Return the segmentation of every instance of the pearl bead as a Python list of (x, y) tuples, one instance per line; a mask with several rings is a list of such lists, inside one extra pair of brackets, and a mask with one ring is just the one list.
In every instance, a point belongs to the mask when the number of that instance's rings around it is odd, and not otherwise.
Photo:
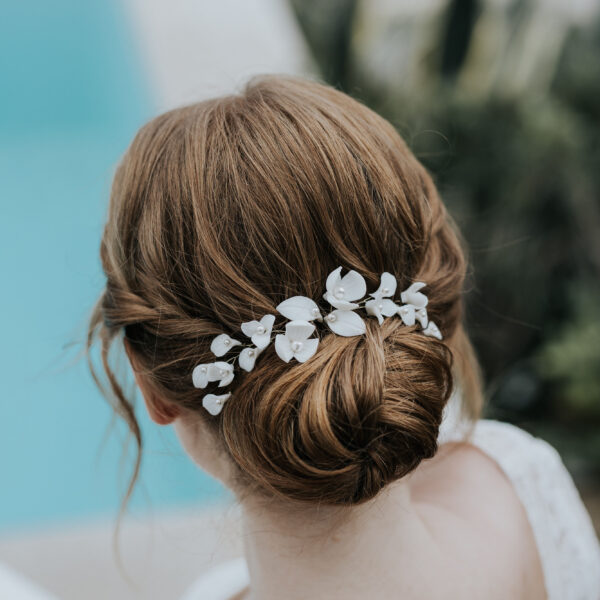
[(316, 307), (312, 309), (312, 315), (317, 317), (320, 316), (320, 312), (318, 308)]
[(227, 338), (223, 340), (223, 342), (225, 346), (229, 346), (230, 344), (230, 339)]
[(248, 352), (248, 356), (250, 357), (254, 357), (255, 353), (256, 352), (252, 349), (251, 348)]
[(227, 371), (224, 369), (220, 369), (219, 372), (220, 376), (223, 377), (227, 374)]
[(221, 405), (222, 404), (222, 400), (220, 399), (216, 399), (215, 402), (217, 405)]
[(266, 330), (265, 329), (263, 325), (259, 325), (256, 330), (258, 334), (264, 334)]
[(387, 288), (383, 288), (382, 290), (382, 294), (385, 295), (389, 294), (389, 289)]
[(205, 367), (201, 367), (200, 371), (203, 373), (206, 373), (207, 372), (207, 368)]
[(378, 306), (379, 310), (382, 310), (383, 309), (383, 305), (381, 302)]
[(343, 287), (341, 287), (337, 289), (334, 294), (336, 298), (341, 299), (344, 297), (345, 291)]
[(293, 351), (296, 352), (297, 352), (301, 350), (303, 346), (302, 342), (296, 341), (294, 341), (291, 345)]
[(334, 322), (336, 319), (336, 315), (334, 314), (330, 314), (325, 318), (330, 322)]

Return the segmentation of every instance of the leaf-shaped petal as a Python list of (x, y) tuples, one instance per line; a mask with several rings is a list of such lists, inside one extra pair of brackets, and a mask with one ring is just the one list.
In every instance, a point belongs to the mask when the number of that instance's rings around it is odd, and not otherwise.
[(276, 308), (279, 313), (289, 320), (298, 320), (311, 321), (316, 319), (319, 320), (323, 320), (319, 309), (316, 303), (310, 298), (302, 296), (295, 296), (280, 303)]
[(330, 273), (327, 278), (326, 283), (326, 288), (329, 293), (333, 294), (335, 288), (339, 283), (342, 277), (340, 276), (342, 268), (340, 265), (339, 267)]
[(421, 308), (417, 310), (416, 309), (415, 315), (416, 319), (421, 325), (421, 327), (426, 328), (428, 324), (428, 318), (427, 311), (425, 308)]
[(229, 371), (233, 369), (232, 365), (230, 363), (223, 361), (217, 361), (210, 364), (208, 368), (208, 373), (209, 381), (217, 381), (221, 379), (229, 373)]
[(256, 348), (244, 348), (239, 355), (238, 360), (240, 367), (246, 371), (250, 372), (254, 368), (256, 359), (260, 352), (260, 349)]
[(193, 370), (192, 374), (192, 378), (194, 387), (199, 388), (204, 388), (208, 385), (209, 379), (209, 369), (213, 363), (198, 364)]
[(263, 316), (260, 321), (255, 320), (242, 323), (241, 326), (242, 332), (251, 339), (254, 344), (261, 349), (264, 349), (270, 342), (271, 331), (275, 320), (275, 316), (269, 314)]
[[(366, 282), (362, 275), (351, 269), (341, 280), (339, 286), (344, 289), (343, 299), (348, 301), (357, 300), (363, 297), (366, 293)], [(334, 291), (334, 295), (337, 299), (338, 297)]]
[(291, 341), (302, 341), (307, 339), (315, 331), (315, 326), (310, 322), (302, 320), (294, 320), (286, 323), (286, 337)]
[(207, 394), (203, 397), (202, 404), (205, 409), (212, 415), (214, 416), (218, 415), (221, 411), (225, 402), (231, 397), (231, 392), (226, 394), (219, 395), (211, 394)]
[(233, 370), (227, 375), (219, 382), (218, 387), (224, 387), (228, 385), (232, 382), (234, 378), (234, 374)]
[(405, 304), (407, 305), (400, 306), (397, 311), (401, 318), (404, 324), (408, 326), (413, 326), (415, 323), (415, 307), (410, 304)]
[(384, 272), (381, 276), (380, 281), (380, 285), (376, 292), (369, 294), (373, 297), (393, 297), (396, 291), (397, 286), (397, 282), (395, 276), (388, 272)]
[(240, 342), (232, 338), (226, 334), (220, 334), (215, 337), (212, 342), (210, 348), (211, 351), (215, 356), (220, 357), (227, 353), (231, 348), (237, 345), (240, 345)]
[(380, 310), (383, 315), (387, 317), (393, 316), (398, 312), (399, 306), (393, 301), (389, 299), (384, 298), (380, 303), (382, 305)]
[(424, 334), (428, 336), (438, 338), (436, 339), (442, 340), (443, 338), (441, 333), (439, 329), (436, 324), (432, 321), (429, 321), (428, 325), (427, 326), (423, 331)]
[(422, 282), (414, 282), (411, 286), (401, 293), (401, 299), (403, 303), (407, 304), (411, 304), (417, 308), (423, 308), (427, 306), (428, 302), (427, 296), (419, 291), (427, 285)]
[(242, 323), (241, 328), (242, 332), (248, 337), (252, 337), (256, 333), (257, 329), (261, 326), (260, 322), (256, 320), (251, 321)]
[(380, 325), (383, 323), (383, 318), (381, 309), (383, 307), (381, 298), (376, 297), (366, 302), (365, 307), (366, 311), (369, 315), (377, 317)]
[(267, 347), (271, 340), (271, 332), (275, 320), (275, 316), (270, 314), (262, 317), (258, 327), (255, 332), (251, 337), (252, 342), (261, 350)]
[(345, 300), (337, 298), (331, 294), (327, 293), (323, 296), (329, 304), (336, 308), (340, 310), (354, 310), (360, 307), (355, 303), (349, 302)]
[(292, 352), (289, 339), (283, 334), (277, 334), (275, 340), (275, 348), (276, 352), (281, 359), (286, 363), (290, 361), (293, 357), (293, 350)]
[(294, 353), (294, 358), (299, 362), (304, 362), (313, 356), (317, 350), (318, 345), (319, 341), (318, 338), (305, 339), (302, 343), (302, 348)]
[(348, 337), (364, 334), (366, 330), (365, 324), (362, 318), (352, 311), (335, 310), (328, 315), (325, 320), (332, 331), (337, 334)]
[(219, 388), (229, 384), (233, 379), (234, 375), (233, 370), (233, 365), (223, 361), (218, 361), (208, 366), (208, 381), (219, 381)]

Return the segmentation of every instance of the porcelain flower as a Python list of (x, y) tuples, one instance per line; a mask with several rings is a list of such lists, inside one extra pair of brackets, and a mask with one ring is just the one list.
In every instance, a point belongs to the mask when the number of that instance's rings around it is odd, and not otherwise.
[(316, 303), (310, 298), (302, 296), (295, 296), (280, 303), (276, 308), (279, 313), (289, 320), (301, 320), (308, 321), (317, 320), (321, 321), (322, 317), (321, 313)]
[(391, 274), (386, 272), (381, 275), (381, 282), (379, 288), (374, 292), (369, 295), (373, 298), (365, 303), (365, 308), (368, 314), (377, 317), (379, 324), (383, 324), (384, 316), (389, 317), (395, 315), (399, 308), (397, 304), (390, 299), (395, 293), (397, 284), (395, 277)]
[(193, 385), (198, 388), (205, 388), (209, 382), (214, 382), (219, 381), (219, 387), (223, 387), (230, 384), (234, 377), (233, 365), (223, 361), (218, 361), (216, 362), (197, 365), (192, 372)]
[(405, 304), (411, 305), (418, 309), (427, 307), (428, 299), (420, 290), (427, 285), (422, 282), (414, 282), (411, 286), (401, 293), (401, 301)]
[(410, 326), (414, 325), (417, 319), (423, 328), (427, 327), (428, 323), (428, 316), (425, 308), (416, 309), (411, 303), (398, 307), (397, 311), (405, 325)]
[(353, 301), (363, 298), (366, 293), (366, 283), (364, 279), (360, 274), (353, 270), (349, 271), (343, 278), (341, 274), (342, 267), (339, 267), (329, 274), (326, 283), (326, 291), (324, 295), (325, 300), (335, 308), (341, 310), (353, 310), (360, 306)]
[(275, 348), (276, 352), (281, 359), (287, 363), (293, 358), (300, 362), (304, 362), (313, 356), (317, 349), (319, 341), (318, 338), (309, 338), (315, 330), (315, 326), (310, 322), (303, 320), (292, 320), (286, 324), (285, 334), (278, 334), (275, 339)]
[(345, 310), (337, 309), (325, 316), (325, 321), (331, 330), (338, 335), (349, 337), (360, 335), (366, 332), (366, 327), (363, 319), (351, 310)]
[(269, 314), (262, 317), (260, 321), (253, 320), (253, 321), (242, 323), (241, 326), (242, 331), (246, 336), (251, 338), (252, 343), (261, 350), (267, 347), (270, 342), (272, 329), (275, 319), (274, 315)]
[(202, 403), (203, 407), (212, 415), (214, 416), (218, 415), (221, 411), (225, 402), (231, 397), (231, 393), (227, 393), (220, 395), (210, 394), (206, 394), (203, 398)]
[(256, 359), (262, 350), (257, 347), (251, 347), (249, 348), (244, 348), (240, 353), (238, 360), (240, 367), (245, 370), (249, 372), (254, 368)]
[(220, 357), (227, 353), (231, 348), (242, 343), (232, 338), (226, 334), (221, 334), (216, 336), (213, 340), (211, 344), (210, 349), (216, 357)]
[(431, 337), (437, 338), (439, 340), (443, 340), (442, 335), (439, 329), (436, 324), (432, 321), (429, 321), (428, 325), (426, 327), (423, 331), (424, 334)]

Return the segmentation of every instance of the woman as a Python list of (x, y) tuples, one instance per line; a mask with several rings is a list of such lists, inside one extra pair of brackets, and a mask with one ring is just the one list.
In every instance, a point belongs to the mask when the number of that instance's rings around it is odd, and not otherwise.
[[(138, 133), (117, 171), (100, 253), (108, 283), (90, 324), (90, 342), (99, 335), (117, 409), (140, 441), (134, 410), (108, 367), (108, 348), (120, 332), (151, 418), (160, 425), (173, 424), (184, 447), (197, 464), (232, 489), (243, 506), (245, 561), (233, 563), (200, 580), (186, 598), (325, 599), (592, 599), (600, 597), (600, 550), (590, 520), (555, 450), (515, 427), (478, 419), (481, 402), (477, 363), (461, 321), (465, 261), (458, 234), (429, 177), (390, 124), (343, 93), (309, 81), (268, 76), (251, 82), (241, 95), (220, 98), (171, 111), (154, 119)], [(459, 420), (444, 410), (454, 390), (449, 408), (459, 404)]]

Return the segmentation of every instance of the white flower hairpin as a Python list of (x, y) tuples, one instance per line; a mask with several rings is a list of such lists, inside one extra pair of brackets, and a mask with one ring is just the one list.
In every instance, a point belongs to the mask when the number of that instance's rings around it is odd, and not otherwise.
[[(363, 309), (370, 316), (376, 317), (381, 325), (386, 317), (398, 315), (406, 326), (413, 326), (417, 321), (426, 336), (442, 340), (442, 335), (436, 324), (428, 319), (427, 310), (428, 298), (420, 291), (427, 285), (422, 282), (415, 282), (400, 294), (401, 305), (393, 301), (397, 286), (396, 278), (390, 273), (386, 272), (381, 275), (379, 288), (366, 297), (366, 282), (358, 272), (351, 270), (342, 277), (342, 267), (338, 267), (328, 276), (323, 297), (334, 309), (324, 315), (315, 301), (305, 296), (294, 296), (280, 303), (276, 308), (277, 312), (288, 320), (284, 329), (273, 329), (276, 317), (269, 313), (260, 319), (241, 323), (241, 333), (251, 340), (244, 343), (225, 334), (219, 334), (212, 341), (210, 350), (218, 358), (223, 357), (236, 347), (241, 346), (241, 351), (230, 359), (196, 365), (192, 373), (193, 386), (203, 389), (211, 383), (219, 382), (217, 387), (225, 387), (233, 381), (235, 360), (247, 372), (251, 372), (259, 355), (272, 342), (272, 334), (275, 333), (275, 352), (285, 363), (294, 359), (299, 362), (306, 362), (317, 352), (319, 337), (311, 337), (317, 329), (314, 321), (324, 323), (335, 334), (347, 337), (365, 334), (366, 328), (364, 320), (356, 311)], [(212, 415), (218, 415), (232, 393), (217, 394), (209, 393), (204, 396), (202, 402), (204, 408)]]

